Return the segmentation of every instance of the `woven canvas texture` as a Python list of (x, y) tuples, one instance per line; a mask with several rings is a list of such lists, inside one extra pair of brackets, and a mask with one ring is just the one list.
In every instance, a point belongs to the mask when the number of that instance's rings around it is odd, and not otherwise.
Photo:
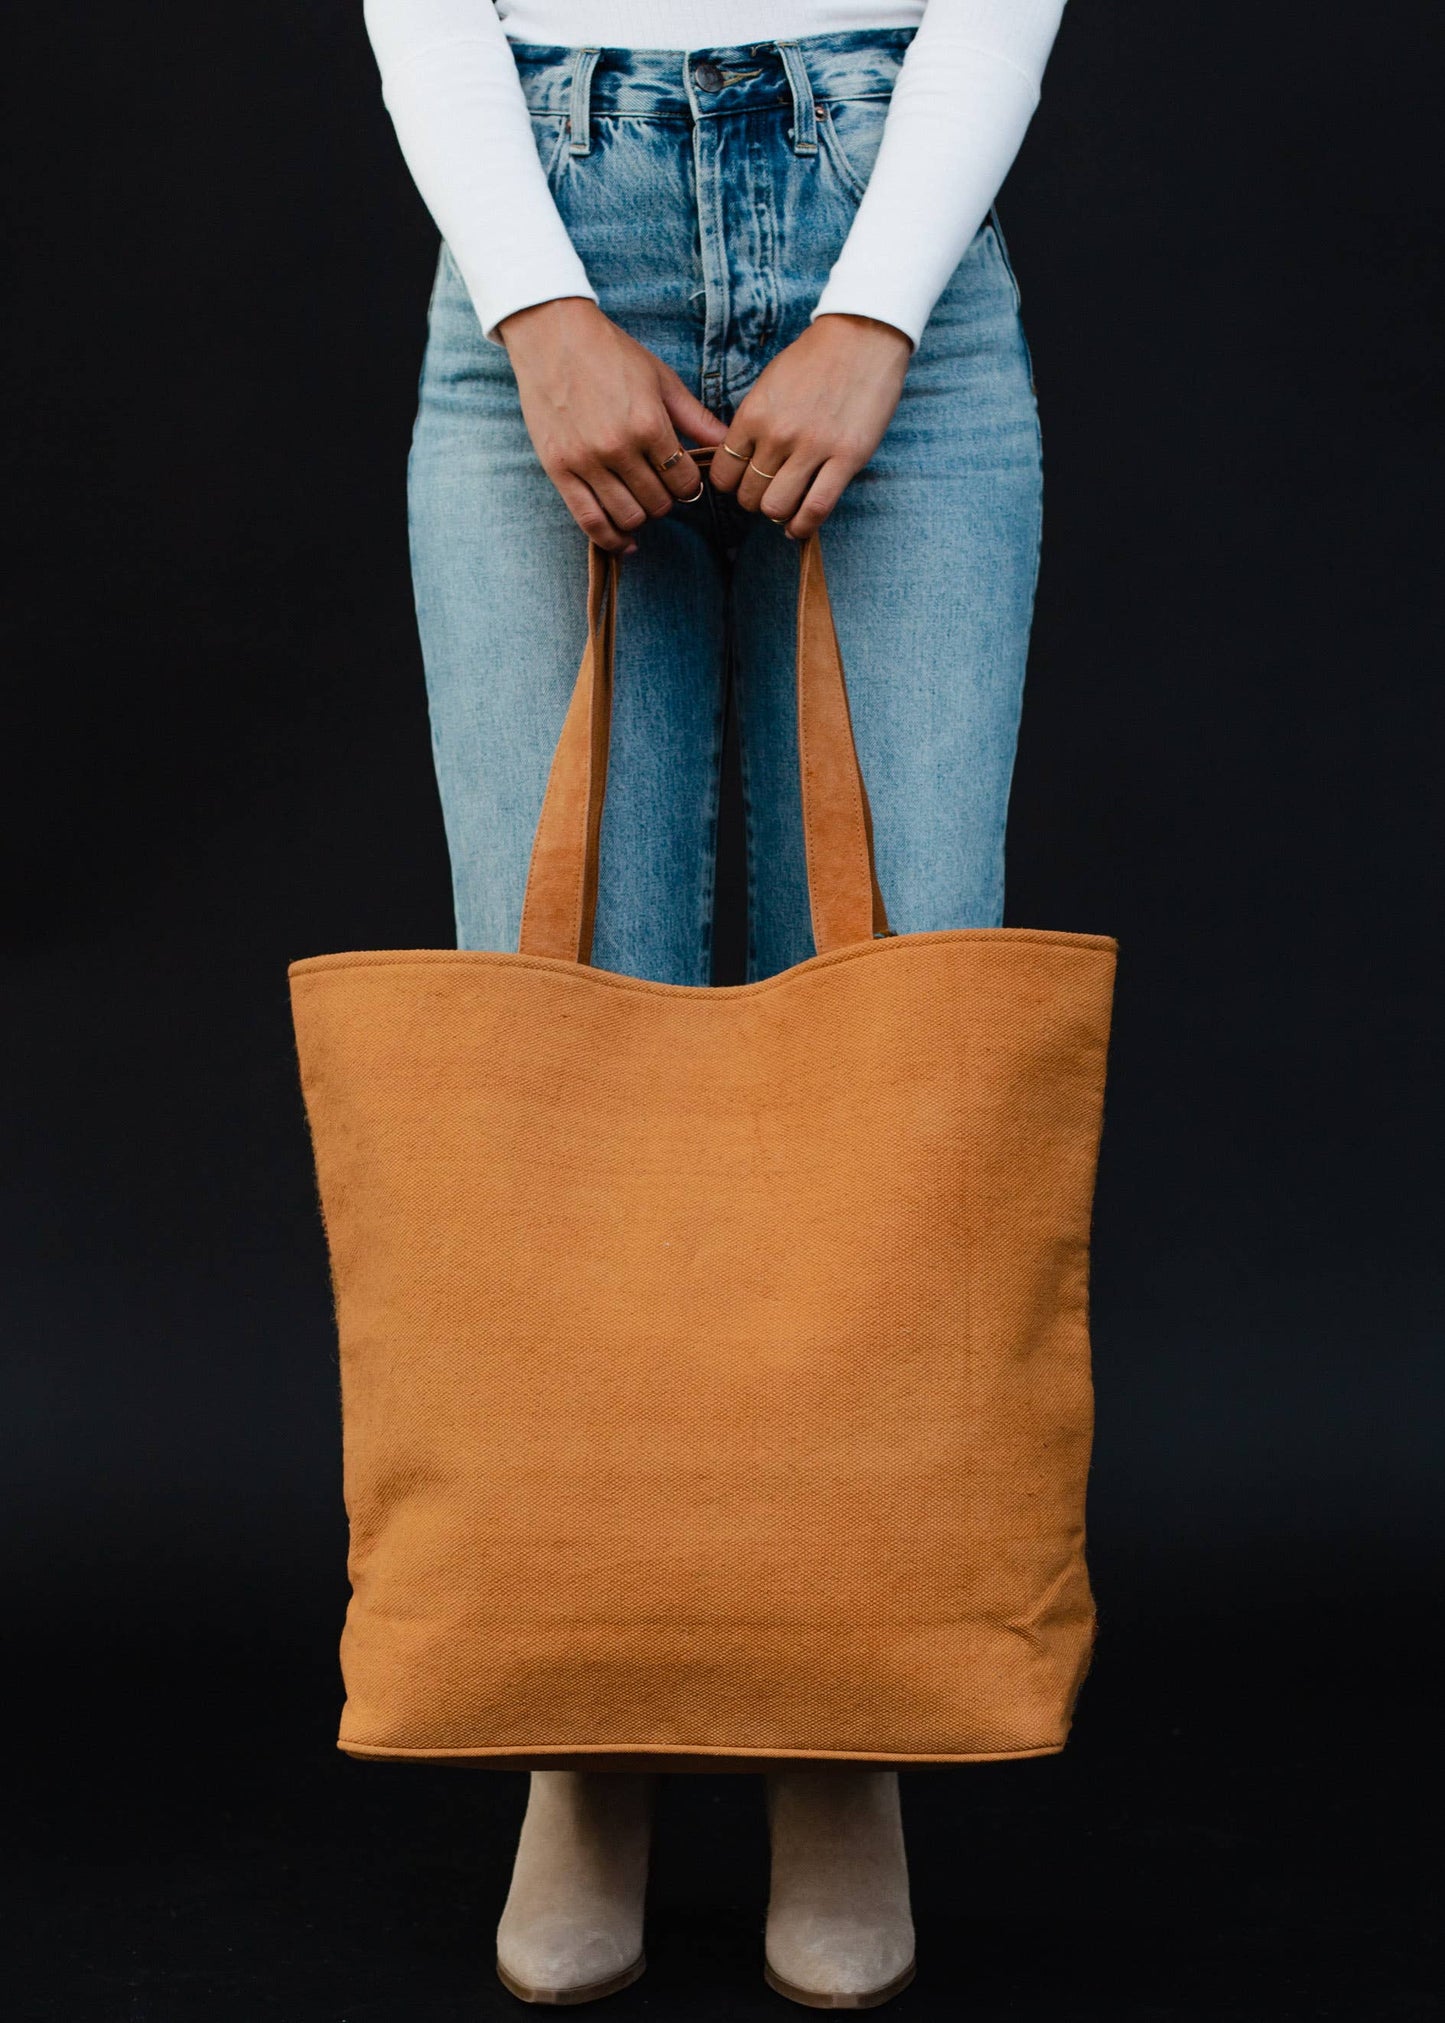
[(315, 958), (291, 966), (296, 1035), (331, 1256), (340, 1340), (352, 1596), (343, 1639), (343, 1748), (360, 1755), (539, 1760), (645, 1754), (934, 1761), (1048, 1752), (1062, 1746), (1091, 1644), (1094, 1617), (1082, 1546), (1092, 1413), (1087, 1316), (1088, 1241), (1115, 951), (1102, 937), (1009, 930), (903, 935), (832, 952), (758, 984), (709, 990), (648, 983), (541, 956), (411, 951)]

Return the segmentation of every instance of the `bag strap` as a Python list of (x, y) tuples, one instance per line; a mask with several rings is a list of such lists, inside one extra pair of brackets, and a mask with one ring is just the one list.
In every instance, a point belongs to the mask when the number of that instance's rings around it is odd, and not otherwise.
[(871, 810), (856, 748), (842, 659), (826, 582), (820, 537), (814, 532), (801, 551), (797, 627), (796, 697), (801, 795), (811, 916), (817, 953), (892, 934), (877, 878)]
[(554, 755), (532, 849), (519, 936), (519, 953), (559, 957), (584, 964), (590, 962), (597, 898), (600, 834), (610, 742), (615, 625), (619, 570), (618, 559), (589, 544), (588, 632), (579, 673)]
[[(820, 539), (815, 532), (801, 551), (797, 630), (797, 709), (800, 780), (810, 906), (815, 946), (819, 954), (891, 933), (876, 875), (871, 814), (853, 736), (844, 672), (825, 579)], [(593, 545), (589, 555), (588, 636), (571, 702), (556, 748), (537, 828), (523, 907), (518, 952), (590, 963), (597, 899), (600, 837), (610, 740), (619, 562)]]

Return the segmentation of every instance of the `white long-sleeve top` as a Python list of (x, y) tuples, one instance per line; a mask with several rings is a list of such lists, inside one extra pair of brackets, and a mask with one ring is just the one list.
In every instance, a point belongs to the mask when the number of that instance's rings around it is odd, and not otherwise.
[(547, 187), (509, 43), (692, 50), (861, 29), (917, 26), (899, 73), (873, 175), (814, 313), (850, 312), (893, 324), (917, 343), (935, 303), (993, 201), (1032, 116), (1065, 0), (364, 0), (366, 23), (382, 77), (384, 97), (413, 178), (456, 260), (487, 334), (518, 309), (561, 296), (596, 297)]

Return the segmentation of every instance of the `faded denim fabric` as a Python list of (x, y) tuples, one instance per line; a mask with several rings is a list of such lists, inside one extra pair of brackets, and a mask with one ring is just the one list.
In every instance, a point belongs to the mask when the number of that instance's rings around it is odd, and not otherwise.
[[(1038, 559), (1041, 505), (1040, 439), (1018, 296), (995, 219), (978, 232), (930, 320), (887, 436), (822, 533), (858, 744), (874, 815), (879, 879), (898, 931), (997, 925), (1002, 916), (1004, 832)], [(517, 62), (551, 188), (606, 312), (673, 367), (726, 420), (770, 356), (803, 332), (866, 185), (909, 30), (879, 30), (692, 53), (516, 47)], [(749, 979), (770, 975), (813, 954), (799, 804), (792, 673), (797, 550), (776, 527), (711, 493), (639, 532), (640, 553), (623, 563), (613, 744), (605, 809), (594, 963), (609, 969), (681, 984), (709, 981), (717, 805), (728, 667), (735, 683), (748, 836)], [(409, 483), (413, 567), (437, 773), (452, 863), (459, 947), (515, 949), (533, 831), (582, 648), (587, 545), (535, 459), (505, 350), (484, 338), (454, 262), (443, 247), (433, 293)]]

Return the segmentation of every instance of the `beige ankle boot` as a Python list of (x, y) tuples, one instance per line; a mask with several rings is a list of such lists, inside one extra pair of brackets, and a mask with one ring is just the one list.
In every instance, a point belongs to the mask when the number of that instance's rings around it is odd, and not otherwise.
[(646, 1774), (533, 1772), (510, 1888), (497, 1933), (497, 1971), (505, 1986), (523, 2001), (574, 2005), (611, 1994), (635, 1981), (644, 1970), (643, 1923), (655, 1777)]
[(765, 1975), (769, 1985), (792, 2001), (815, 2008), (867, 2008), (884, 2003), (907, 1986), (914, 1976), (914, 1933), (896, 1772), (822, 1768), (775, 1772), (768, 1777), (768, 1811), (772, 1850), (772, 1879), (767, 1921)]

